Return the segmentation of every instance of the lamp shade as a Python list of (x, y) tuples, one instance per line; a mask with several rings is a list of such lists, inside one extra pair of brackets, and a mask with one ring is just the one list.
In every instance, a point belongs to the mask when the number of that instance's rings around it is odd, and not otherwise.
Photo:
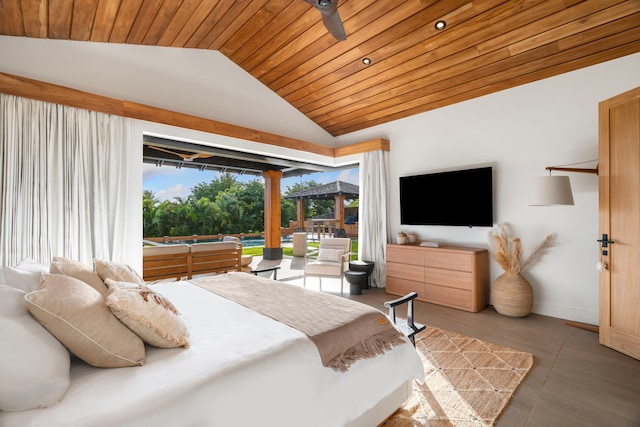
[(543, 176), (535, 179), (532, 192), (530, 196), (529, 205), (533, 206), (570, 205), (574, 205), (574, 202), (569, 177), (567, 176)]

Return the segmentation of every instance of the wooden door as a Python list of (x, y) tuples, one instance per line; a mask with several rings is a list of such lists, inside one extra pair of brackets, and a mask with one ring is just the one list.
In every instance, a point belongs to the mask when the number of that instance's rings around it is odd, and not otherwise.
[(600, 324), (599, 333), (600, 343), (640, 360), (640, 87), (599, 103), (599, 222), (600, 236), (606, 234), (614, 243), (609, 245), (603, 260), (608, 264), (608, 268), (600, 273)]

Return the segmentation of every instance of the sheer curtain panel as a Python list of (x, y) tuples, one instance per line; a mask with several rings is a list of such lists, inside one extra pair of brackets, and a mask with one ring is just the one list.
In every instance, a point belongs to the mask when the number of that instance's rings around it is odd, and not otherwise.
[(0, 266), (12, 266), (29, 257), (47, 266), (53, 256), (69, 257), (91, 265), (93, 258), (118, 259), (123, 247), (130, 241), (127, 223), (128, 210), (125, 205), (130, 187), (127, 182), (131, 159), (129, 155), (129, 121), (125, 118), (8, 95), (0, 94), (0, 163), (2, 170), (0, 177)]
[(389, 170), (388, 161), (388, 152), (382, 150), (363, 153), (360, 165), (359, 226), (359, 259), (374, 261), (375, 265), (372, 275), (372, 285), (376, 287), (385, 287), (386, 283), (385, 273), (386, 245), (389, 238), (388, 233), (388, 219), (387, 210)]

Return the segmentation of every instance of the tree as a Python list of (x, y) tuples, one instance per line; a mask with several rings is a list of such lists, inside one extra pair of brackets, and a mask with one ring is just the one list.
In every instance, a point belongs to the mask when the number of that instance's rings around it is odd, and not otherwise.
[[(177, 197), (172, 200), (159, 201), (151, 190), (143, 191), (143, 237), (206, 235), (252, 233), (264, 232), (264, 184), (259, 178), (246, 183), (239, 182), (236, 177), (229, 174), (223, 174), (207, 183), (203, 182), (196, 185), (187, 199)], [(305, 217), (310, 218), (327, 212), (334, 204), (334, 200), (325, 200), (309, 199), (305, 205)], [(281, 226), (288, 227), (289, 221), (296, 219), (297, 209), (295, 200), (283, 198), (281, 204)], [(313, 181), (306, 181), (287, 188), (286, 195), (319, 185)]]
[(160, 231), (159, 226), (159, 222), (160, 220), (158, 216), (157, 207), (159, 201), (151, 190), (143, 190), (143, 236), (151, 236)]
[(188, 197), (198, 200), (204, 197), (208, 198), (210, 200), (215, 200), (219, 193), (227, 191), (236, 186), (240, 185), (236, 177), (228, 173), (220, 174), (221, 175), (207, 183), (202, 182), (198, 184), (193, 188), (190, 196)]
[(216, 234), (220, 232), (217, 226), (218, 220), (221, 216), (221, 209), (219, 205), (205, 197), (203, 197), (192, 203), (192, 208), (189, 213), (191, 234), (198, 234), (205, 235)]
[(238, 193), (237, 197), (243, 208), (242, 217), (240, 221), (241, 228), (241, 232), (256, 233), (264, 231), (264, 185), (261, 180), (256, 179), (243, 185), (243, 191)]

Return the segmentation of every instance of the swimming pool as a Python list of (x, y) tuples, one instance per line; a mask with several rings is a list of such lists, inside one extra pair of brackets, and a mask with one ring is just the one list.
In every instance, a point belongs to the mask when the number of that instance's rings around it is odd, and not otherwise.
[[(243, 247), (260, 247), (265, 245), (265, 241), (263, 237), (251, 236), (253, 237), (240, 237), (240, 242)], [(223, 238), (218, 238), (216, 239), (190, 239), (170, 241), (164, 244), (185, 244), (200, 243), (221, 242)], [(292, 235), (288, 235), (286, 236), (282, 236), (281, 243), (292, 243), (293, 239)]]
[[(240, 241), (243, 247), (255, 247), (264, 246), (265, 242), (264, 238), (260, 237), (240, 237)], [(281, 243), (292, 243), (292, 236), (288, 235), (281, 238)]]

